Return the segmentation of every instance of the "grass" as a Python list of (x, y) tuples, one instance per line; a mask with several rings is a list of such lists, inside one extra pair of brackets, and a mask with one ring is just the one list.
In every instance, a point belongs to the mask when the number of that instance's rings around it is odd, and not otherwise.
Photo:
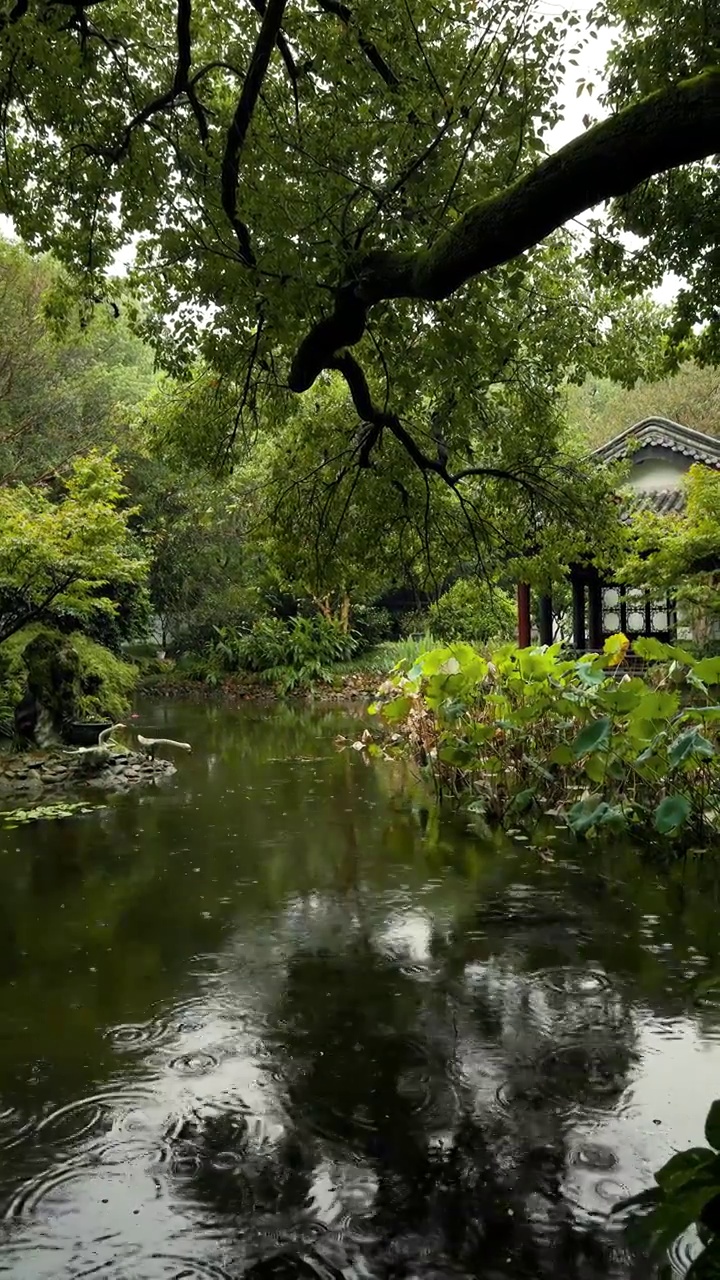
[(337, 675), (370, 674), (378, 676), (386, 675), (400, 663), (405, 662), (411, 665), (426, 652), (441, 645), (441, 642), (427, 632), (424, 636), (406, 638), (394, 641), (386, 641), (374, 647), (351, 661), (335, 665), (332, 672)]

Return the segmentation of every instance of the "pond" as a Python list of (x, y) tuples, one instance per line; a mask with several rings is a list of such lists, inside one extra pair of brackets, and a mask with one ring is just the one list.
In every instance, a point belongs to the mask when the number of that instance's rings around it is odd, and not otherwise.
[[(231, 709), (166, 702), (141, 706), (140, 730), (193, 742), (174, 779), (71, 818), (0, 832), (0, 1272), (26, 1280), (95, 1277), (105, 1280), (231, 1280), (243, 1276), (373, 1280), (377, 1277), (622, 1278), (650, 1275), (647, 1259), (633, 1253), (608, 1211), (619, 1198), (644, 1186), (673, 1149), (701, 1142), (705, 1111), (720, 1089), (720, 1003), (695, 998), (699, 979), (720, 971), (717, 881), (703, 864), (668, 871), (641, 865), (632, 849), (600, 854), (544, 839), (542, 851), (512, 839), (483, 841), (456, 818), (433, 810), (399, 765), (365, 763), (355, 751), (337, 752), (333, 739), (357, 725), (344, 710), (293, 706)], [(672, 1266), (679, 1277), (696, 1248), (690, 1235), (678, 1245)]]

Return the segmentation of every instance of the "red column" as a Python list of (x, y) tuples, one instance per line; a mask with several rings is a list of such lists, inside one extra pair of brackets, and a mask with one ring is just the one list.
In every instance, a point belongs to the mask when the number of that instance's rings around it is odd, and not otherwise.
[(530, 587), (528, 583), (517, 583), (517, 631), (518, 647), (523, 648), (528, 647), (531, 643), (530, 596)]

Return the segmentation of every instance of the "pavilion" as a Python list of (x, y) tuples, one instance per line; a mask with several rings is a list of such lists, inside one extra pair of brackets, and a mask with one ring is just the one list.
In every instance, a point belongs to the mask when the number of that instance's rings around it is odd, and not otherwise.
[[(698, 463), (720, 471), (720, 440), (664, 418), (654, 417), (630, 427), (594, 451), (592, 455), (602, 462), (612, 462), (628, 458), (631, 465), (623, 489), (639, 505), (665, 515), (681, 512), (684, 506), (683, 480), (690, 467)], [(571, 565), (570, 578), (572, 590), (572, 645), (576, 651), (601, 650), (607, 635), (620, 631), (631, 637), (652, 636), (665, 641), (676, 639), (677, 619), (672, 598), (652, 599), (633, 585), (605, 582), (591, 562)], [(533, 640), (531, 591), (527, 583), (520, 583), (517, 588), (519, 645), (526, 648)], [(552, 597), (545, 595), (536, 601), (539, 643), (548, 644), (554, 642)]]

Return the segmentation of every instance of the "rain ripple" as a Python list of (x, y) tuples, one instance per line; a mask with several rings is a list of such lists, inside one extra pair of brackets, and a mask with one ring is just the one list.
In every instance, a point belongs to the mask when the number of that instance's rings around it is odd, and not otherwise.
[(142, 1107), (153, 1104), (155, 1100), (151, 1090), (138, 1087), (129, 1086), (122, 1089), (110, 1089), (66, 1104), (52, 1111), (41, 1119), (35, 1127), (35, 1135), (57, 1142), (75, 1140), (93, 1131), (106, 1119), (111, 1118), (118, 1124), (123, 1113), (142, 1111)]

